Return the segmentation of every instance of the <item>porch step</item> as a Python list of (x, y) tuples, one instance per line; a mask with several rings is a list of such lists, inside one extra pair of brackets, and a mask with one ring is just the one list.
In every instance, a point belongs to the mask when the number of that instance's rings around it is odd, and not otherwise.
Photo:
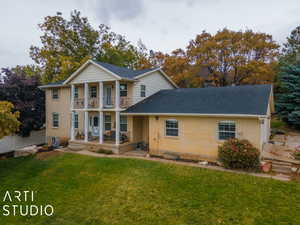
[(73, 151), (77, 151), (84, 150), (85, 146), (83, 144), (70, 142), (67, 148)]
[(280, 165), (272, 164), (272, 170), (273, 172), (287, 174), (291, 173), (291, 167), (285, 166)]

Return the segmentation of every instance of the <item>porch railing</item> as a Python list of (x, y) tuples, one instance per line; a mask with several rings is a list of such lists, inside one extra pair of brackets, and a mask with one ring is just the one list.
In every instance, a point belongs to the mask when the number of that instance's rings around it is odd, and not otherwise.
[(74, 107), (75, 109), (79, 109), (84, 108), (84, 99), (79, 98), (75, 98), (74, 101)]

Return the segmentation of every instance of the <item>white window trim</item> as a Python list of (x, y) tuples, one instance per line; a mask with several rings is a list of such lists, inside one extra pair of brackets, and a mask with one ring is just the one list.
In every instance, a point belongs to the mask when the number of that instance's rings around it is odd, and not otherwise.
[[(122, 83), (120, 85), (120, 97), (127, 97), (128, 95), (128, 84), (124, 83), (126, 84)], [(126, 92), (126, 96), (121, 96), (121, 92), (123, 91), (124, 92)], [(122, 86), (125, 85), (126, 89), (122, 90), (121, 90), (121, 86)]]
[[(146, 85), (142, 84), (140, 86), (140, 97), (144, 97), (143, 98), (147, 96), (146, 93)], [(142, 96), (142, 93), (144, 93), (144, 96)], [(144, 87), (144, 91), (143, 88), (142, 87)]]
[[(74, 113), (74, 128), (77, 129), (79, 128), (79, 117), (78, 113)], [(76, 122), (76, 117), (77, 119), (77, 127), (75, 126)]]
[[(60, 123), (59, 119), (60, 120), (59, 116), (60, 117), (59, 113), (55, 112), (53, 112), (52, 115), (52, 128), (59, 128), (59, 121)], [(58, 126), (54, 126), (54, 115), (57, 115), (58, 117), (57, 122), (58, 120)]]
[(74, 89), (74, 99), (78, 99), (79, 97), (79, 88), (75, 86)]
[[(123, 132), (128, 132), (128, 119), (126, 115), (121, 115), (120, 118), (120, 131)], [(126, 124), (126, 131), (121, 131), (121, 125), (123, 125)], [(126, 119), (126, 123), (122, 123), (123, 121), (122, 122), (121, 117), (125, 117)]]
[[(60, 97), (59, 89), (57, 88), (53, 88), (51, 91), (51, 96), (53, 100), (58, 100)], [(54, 91), (57, 91), (57, 98), (54, 98)]]
[[(106, 115), (104, 115), (104, 130), (107, 131), (111, 131), (112, 129), (112, 116), (108, 114)], [(106, 122), (105, 118), (106, 116), (110, 116), (110, 122)], [(109, 130), (106, 129), (106, 124), (107, 124), (110, 123), (110, 125), (111, 129)]]
[[(90, 90), (89, 97), (92, 98), (97, 98), (98, 92), (97, 86), (93, 85), (89, 88)], [(92, 96), (93, 91), (91, 90), (95, 90), (95, 95), (97, 96), (93, 97)]]
[[(219, 132), (220, 134), (219, 125), (221, 123), (233, 123), (235, 125), (235, 129), (234, 133), (235, 137), (233, 138), (237, 138), (237, 123), (236, 121), (226, 120), (220, 120), (222, 121), (218, 121), (217, 124), (217, 140), (220, 141), (226, 141), (226, 139), (220, 139), (220, 137)], [(223, 132), (232, 133), (234, 132), (228, 131), (221, 131)]]
[[(179, 121), (176, 119), (167, 119), (164, 121), (165, 131), (165, 137), (176, 138), (178, 138), (180, 136), (179, 129)], [(167, 135), (167, 125), (167, 121), (176, 121), (177, 123), (177, 128), (168, 128), (169, 129), (175, 129), (173, 130), (177, 129), (177, 134), (179, 135), (175, 136)]]

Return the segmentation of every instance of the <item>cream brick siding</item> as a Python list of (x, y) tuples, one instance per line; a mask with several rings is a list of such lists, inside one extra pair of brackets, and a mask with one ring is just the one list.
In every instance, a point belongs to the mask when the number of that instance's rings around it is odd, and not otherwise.
[(148, 97), (151, 95), (152, 95), (161, 90), (168, 89), (174, 89), (174, 87), (160, 72), (156, 71), (139, 79), (134, 83), (133, 88), (133, 97), (134, 103), (136, 103), (144, 99), (144, 98), (140, 96), (141, 89), (141, 85), (145, 85), (146, 87), (146, 97)]
[[(247, 118), (221, 118), (188, 116), (159, 116), (158, 119), (153, 116), (149, 116), (149, 146), (151, 154), (160, 154), (165, 151), (174, 153), (196, 155), (201, 159), (205, 159), (211, 161), (216, 161), (218, 153), (218, 146), (224, 142), (219, 140), (218, 139), (218, 122), (225, 120), (235, 121), (237, 132), (237, 138), (242, 139), (248, 139), (253, 145), (259, 149), (261, 149), (260, 128), (260, 123), (258, 118), (249, 119)], [(165, 121), (168, 119), (174, 119), (178, 120), (179, 132), (179, 137), (169, 137), (165, 136)]]
[[(46, 98), (46, 132), (47, 142), (49, 142), (50, 141), (49, 137), (58, 137), (62, 138), (67, 139), (70, 137), (70, 121), (71, 117), (70, 106), (70, 88), (66, 87), (62, 88), (58, 88), (59, 90), (59, 99), (52, 99), (52, 89), (50, 88), (45, 90)], [(57, 128), (53, 128), (52, 125), (52, 113), (59, 113), (59, 127)]]
[(70, 83), (77, 83), (92, 82), (105, 81), (114, 80), (117, 78), (99, 67), (92, 64), (90, 64), (80, 72)]

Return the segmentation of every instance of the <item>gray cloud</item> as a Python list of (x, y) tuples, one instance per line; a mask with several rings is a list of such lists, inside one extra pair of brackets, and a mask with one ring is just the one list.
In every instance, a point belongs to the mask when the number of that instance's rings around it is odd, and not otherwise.
[(116, 0), (105, 0), (97, 1), (98, 0), (94, 1), (94, 7), (97, 18), (103, 23), (109, 24), (112, 19), (121, 20), (119, 21), (129, 20), (133, 19), (141, 15), (144, 9), (144, 4), (142, 0), (122, 0), (124, 1)]

